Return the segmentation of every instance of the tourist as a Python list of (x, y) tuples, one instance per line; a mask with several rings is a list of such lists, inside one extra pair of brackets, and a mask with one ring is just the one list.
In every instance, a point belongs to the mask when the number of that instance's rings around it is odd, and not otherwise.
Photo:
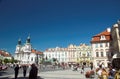
[(105, 69), (104, 67), (102, 70), (102, 71), (101, 75), (102, 79), (108, 79), (108, 73)]
[(25, 78), (26, 77), (27, 67), (25, 64), (23, 67), (23, 77)]
[(90, 65), (91, 71), (93, 68), (93, 63), (91, 61)]
[(17, 64), (14, 69), (15, 73), (15, 79), (17, 79), (19, 71), (19, 65)]
[(97, 71), (98, 79), (101, 79), (102, 75), (101, 77), (102, 73), (102, 66), (100, 64), (99, 67)]
[(108, 79), (114, 79), (115, 72), (113, 68), (111, 66), (109, 69), (109, 74)]
[(120, 70), (118, 70), (117, 72), (116, 70), (115, 78), (113, 79), (120, 79)]
[(29, 79), (37, 79), (38, 69), (34, 63), (33, 65), (32, 63), (31, 68), (29, 75)]

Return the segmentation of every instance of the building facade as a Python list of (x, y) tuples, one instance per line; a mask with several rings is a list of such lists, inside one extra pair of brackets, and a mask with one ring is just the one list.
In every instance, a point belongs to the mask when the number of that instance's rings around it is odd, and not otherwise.
[(28, 37), (25, 44), (23, 45), (22, 46), (21, 41), (19, 38), (18, 43), (19, 44), (17, 44), (15, 52), (14, 59), (19, 61), (19, 64), (30, 64), (34, 63), (39, 64), (40, 62), (41, 59), (42, 61), (43, 53), (39, 51), (36, 51), (36, 50), (32, 48), (32, 46), (30, 42), (30, 36), (28, 36)]
[(77, 52), (78, 60), (77, 61), (79, 64), (89, 66), (90, 64), (91, 62), (92, 64), (92, 51), (91, 53), (92, 50), (90, 45), (84, 44), (79, 44), (81, 45), (77, 46)]
[(68, 53), (67, 49), (58, 47), (54, 48), (50, 48), (44, 51), (44, 59), (48, 60), (52, 60), (54, 58), (60, 63), (64, 62), (65, 63), (69, 61), (68, 57)]
[(3, 60), (4, 62), (4, 58), (5, 59), (11, 60), (12, 59), (12, 55), (8, 52), (4, 50), (0, 50), (0, 64), (4, 64)]
[(106, 68), (108, 65), (109, 61), (108, 56), (110, 52), (110, 48), (111, 34), (110, 33), (111, 29), (110, 28), (106, 28), (108, 29), (92, 37), (91, 44), (92, 50), (93, 62), (95, 63), (93, 63), (95, 67), (99, 67), (99, 65), (103, 63), (105, 66)]
[(58, 60), (59, 63), (63, 63), (62, 62), (70, 64), (76, 64), (77, 63), (82, 65), (84, 62), (87, 66), (90, 62), (91, 60), (91, 46), (89, 46), (85, 44), (80, 44), (80, 46), (76, 46), (76, 45), (71, 44), (66, 48), (59, 48), (61, 47), (51, 48), (47, 49), (44, 53), (44, 58), (46, 59), (50, 59), (54, 58)]

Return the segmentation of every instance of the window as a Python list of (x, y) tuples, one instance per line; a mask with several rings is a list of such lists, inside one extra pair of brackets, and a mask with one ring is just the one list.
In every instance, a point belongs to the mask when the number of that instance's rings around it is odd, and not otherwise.
[(67, 53), (65, 51), (65, 56), (67, 56)]
[(31, 61), (33, 61), (33, 57), (32, 56)]
[(105, 46), (108, 47), (108, 43), (106, 43)]
[(81, 52), (80, 51), (79, 56), (81, 56)]
[(102, 43), (101, 45), (100, 43), (100, 47), (103, 47)]
[(89, 53), (90, 52), (87, 52), (87, 56), (90, 56)]
[(101, 40), (105, 40), (106, 39), (104, 35), (102, 35), (100, 39)]
[(98, 48), (98, 44), (96, 44), (95, 47)]
[(97, 51), (96, 53), (96, 57), (99, 57), (99, 53)]
[(29, 60), (29, 55), (28, 58)]
[(103, 57), (104, 56), (102, 51), (101, 53), (101, 57)]

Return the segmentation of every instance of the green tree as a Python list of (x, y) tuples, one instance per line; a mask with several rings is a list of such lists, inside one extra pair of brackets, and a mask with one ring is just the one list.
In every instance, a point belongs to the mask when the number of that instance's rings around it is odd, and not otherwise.
[(14, 61), (14, 58), (12, 56), (12, 60), (11, 58), (10, 63), (12, 63), (13, 65)]
[(5, 65), (7, 63), (9, 63), (9, 59), (5, 58), (4, 61)]

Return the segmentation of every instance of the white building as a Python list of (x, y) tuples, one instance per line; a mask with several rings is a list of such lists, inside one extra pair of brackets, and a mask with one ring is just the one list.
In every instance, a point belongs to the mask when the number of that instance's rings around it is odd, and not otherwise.
[(25, 44), (23, 45), (22, 46), (21, 41), (19, 38), (18, 43), (19, 44), (17, 44), (15, 52), (14, 59), (19, 61), (19, 64), (30, 64), (35, 63), (39, 64), (41, 59), (42, 59), (43, 53), (35, 50), (33, 49), (31, 44), (30, 41), (30, 36), (28, 36), (28, 37)]
[(44, 51), (44, 58), (49, 60), (54, 58), (58, 60), (59, 63), (63, 63), (62, 62), (70, 64), (77, 64), (75, 63), (83, 64), (83, 62), (85, 62), (87, 66), (88, 62), (89, 64), (91, 60), (91, 46), (89, 46), (85, 44), (80, 44), (80, 46), (76, 46), (76, 45), (71, 44), (66, 48), (62, 48), (58, 47), (54, 48), (50, 48)]
[(110, 52), (110, 46), (111, 36), (110, 38), (111, 34), (110, 33), (111, 29), (110, 28), (106, 28), (108, 29), (92, 37), (91, 43), (92, 49), (93, 63), (95, 67), (97, 67), (101, 64), (104, 63), (105, 67), (107, 67), (109, 62), (108, 60), (108, 56)]
[(59, 63), (66, 62), (70, 61), (68, 59), (68, 53), (67, 49), (58, 47), (55, 48), (50, 48), (44, 51), (44, 58), (49, 60), (54, 58), (58, 60)]

